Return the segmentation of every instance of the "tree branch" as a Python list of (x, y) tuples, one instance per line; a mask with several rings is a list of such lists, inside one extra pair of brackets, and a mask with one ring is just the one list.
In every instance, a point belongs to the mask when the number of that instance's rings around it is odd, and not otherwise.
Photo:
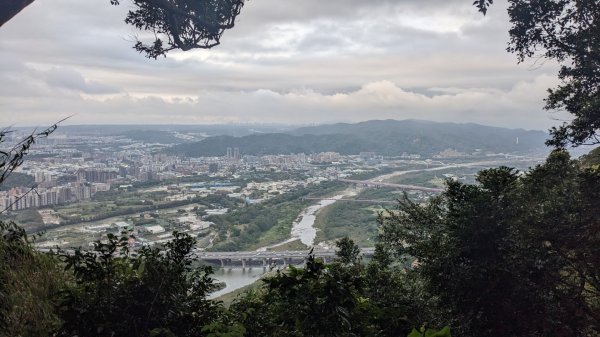
[(31, 4), (35, 0), (2, 0), (0, 3), (0, 27), (11, 19), (26, 7)]

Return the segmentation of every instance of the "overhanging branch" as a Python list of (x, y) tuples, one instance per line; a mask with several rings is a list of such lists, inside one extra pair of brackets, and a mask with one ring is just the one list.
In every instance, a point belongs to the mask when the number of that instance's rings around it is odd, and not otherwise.
[(26, 7), (31, 4), (35, 0), (2, 0), (0, 3), (0, 27), (11, 19)]

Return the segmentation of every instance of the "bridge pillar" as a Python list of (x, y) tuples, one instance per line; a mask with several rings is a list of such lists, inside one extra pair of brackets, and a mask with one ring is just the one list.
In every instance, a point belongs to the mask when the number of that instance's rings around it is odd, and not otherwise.
[(262, 260), (262, 267), (265, 268), (266, 266), (267, 261), (264, 257)]
[(224, 259), (220, 259), (220, 262), (221, 268), (224, 268), (225, 264)]
[(242, 264), (242, 268), (245, 269), (246, 267), (246, 260), (244, 259), (241, 260)]

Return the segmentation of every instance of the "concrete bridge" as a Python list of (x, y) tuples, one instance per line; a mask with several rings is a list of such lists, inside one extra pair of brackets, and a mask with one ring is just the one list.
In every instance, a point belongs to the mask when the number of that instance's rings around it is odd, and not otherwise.
[[(229, 267), (235, 267), (250, 268), (254, 266), (258, 267), (285, 266), (292, 264), (299, 264), (304, 263), (309, 253), (308, 249), (301, 251), (251, 251), (229, 252), (216, 252), (198, 251), (194, 252), (194, 256), (199, 260), (220, 265), (222, 268)], [(318, 258), (322, 258), (326, 262), (330, 262), (336, 257), (335, 250), (331, 249), (329, 250), (314, 250), (313, 255)], [(369, 257), (374, 254), (374, 248), (361, 248), (361, 255)]]
[[(213, 252), (196, 250), (192, 252), (192, 256), (199, 260), (218, 265), (222, 268), (236, 268), (269, 267), (293, 265), (301, 264), (305, 262), (309, 254), (310, 250), (292, 251), (249, 251), (227, 252)], [(336, 255), (335, 250), (331, 249), (322, 249), (313, 251), (314, 256), (322, 259), (327, 263), (332, 262)], [(361, 255), (367, 257), (372, 257), (376, 248), (361, 248)], [(56, 252), (56, 249), (42, 248), (36, 249), (43, 253)], [(70, 255), (75, 253), (73, 249), (67, 249), (62, 251)]]
[(326, 200), (338, 201), (359, 202), (366, 203), (389, 204), (395, 204), (399, 203), (397, 201), (387, 200), (364, 199), (340, 198), (329, 198), (323, 197), (325, 198), (313, 197), (304, 197), (301, 199), (306, 200), (319, 200), (317, 201)]
[(342, 179), (338, 179), (338, 181), (368, 187), (386, 187), (398, 189), (403, 190), (413, 190), (425, 192), (436, 193), (440, 193), (444, 191), (444, 189), (436, 188), (432, 188), (413, 185), (409, 185), (388, 183), (378, 181), (366, 180), (358, 180)]

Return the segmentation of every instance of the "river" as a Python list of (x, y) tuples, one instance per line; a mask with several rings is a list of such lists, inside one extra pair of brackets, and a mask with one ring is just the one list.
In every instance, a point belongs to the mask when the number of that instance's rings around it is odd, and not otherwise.
[[(257, 251), (265, 251), (299, 239), (305, 245), (309, 247), (313, 246), (317, 231), (314, 225), (317, 214), (322, 208), (333, 204), (338, 200), (346, 196), (356, 195), (356, 191), (352, 190), (346, 190), (340, 194), (317, 203), (308, 207), (299, 215), (299, 219), (293, 223), (289, 239), (272, 245), (259, 248)], [(226, 284), (225, 288), (211, 294), (210, 298), (214, 298), (251, 284), (258, 280), (267, 270), (259, 267), (251, 269), (220, 269), (215, 273), (214, 278)], [(454, 164), (430, 168), (401, 171), (394, 172), (369, 179), (371, 181), (383, 181), (401, 175), (409, 173), (427, 171), (436, 171), (450, 168), (474, 166), (475, 165), (490, 165), (495, 162), (490, 161), (482, 162)]]
[(291, 240), (299, 239), (305, 245), (309, 247), (313, 246), (317, 231), (314, 227), (317, 212), (327, 206), (331, 205), (348, 194), (341, 194), (325, 200), (322, 200), (318, 203), (307, 208), (301, 213), (299, 221), (293, 223), (293, 226), (291, 232)]
[(240, 268), (232, 269), (217, 269), (212, 276), (215, 279), (221, 282), (225, 282), (226, 287), (210, 294), (208, 297), (212, 299), (244, 287), (253, 283), (260, 279), (261, 276), (268, 271), (268, 268), (256, 267), (257, 268), (238, 269)]
[[(317, 231), (314, 225), (318, 211), (327, 206), (331, 205), (341, 198), (355, 194), (355, 191), (347, 191), (343, 193), (319, 202), (306, 208), (299, 216), (299, 219), (292, 224), (292, 228), (289, 239), (276, 244), (259, 248), (257, 251), (265, 251), (299, 239), (304, 244), (309, 247), (313, 246), (316, 236)], [(212, 277), (226, 284), (226, 287), (211, 294), (208, 298), (215, 298), (251, 284), (258, 280), (268, 269), (260, 267), (248, 269), (218, 269)]]

